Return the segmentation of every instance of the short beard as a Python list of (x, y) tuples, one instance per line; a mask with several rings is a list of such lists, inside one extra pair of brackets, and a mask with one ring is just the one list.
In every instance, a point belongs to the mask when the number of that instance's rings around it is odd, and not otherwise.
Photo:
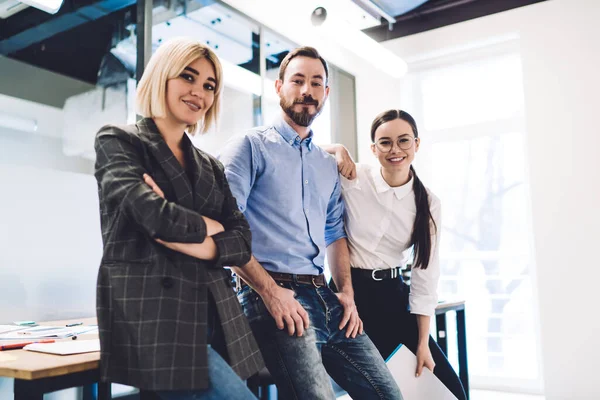
[(290, 118), (297, 125), (305, 127), (309, 127), (317, 116), (321, 113), (323, 105), (313, 100), (315, 104), (316, 111), (314, 114), (310, 114), (307, 108), (303, 109), (300, 113), (293, 110), (294, 106), (299, 103), (301, 104), (305, 99), (296, 99), (292, 102), (288, 102), (282, 97), (280, 97), (280, 105), (283, 110)]

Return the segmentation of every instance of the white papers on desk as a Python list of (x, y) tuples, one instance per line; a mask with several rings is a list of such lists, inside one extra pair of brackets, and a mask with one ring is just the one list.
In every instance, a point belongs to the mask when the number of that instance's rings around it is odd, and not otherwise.
[(419, 378), (415, 377), (417, 362), (416, 356), (410, 350), (401, 344), (386, 362), (402, 393), (404, 400), (429, 400), (433, 399), (440, 400), (456, 400), (456, 398), (434, 374), (428, 369), (424, 367)]
[(21, 327), (17, 330), (14, 330), (7, 333), (0, 333), (0, 340), (25, 340), (48, 339), (58, 339), (71, 337), (86, 333), (91, 333), (97, 331), (97, 326), (85, 326), (80, 326), (71, 327), (59, 326), (40, 326), (25, 328)]
[(100, 351), (100, 344), (99, 339), (95, 339), (91, 340), (74, 340), (51, 343), (35, 343), (24, 346), (24, 350), (60, 355), (67, 355), (87, 353)]
[(22, 326), (12, 325), (0, 325), (0, 334), (2, 334), (20, 330), (24, 329), (23, 328)]

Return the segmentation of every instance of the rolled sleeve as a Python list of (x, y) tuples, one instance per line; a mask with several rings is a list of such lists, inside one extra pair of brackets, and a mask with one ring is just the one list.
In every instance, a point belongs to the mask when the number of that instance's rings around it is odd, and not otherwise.
[(432, 237), (432, 247), (429, 265), (426, 269), (416, 268), (412, 269), (409, 299), (410, 311), (412, 314), (425, 315), (430, 316), (434, 315), (438, 300), (437, 290), (440, 274), (439, 247), (441, 228), (441, 206), (438, 200), (434, 196), (432, 203), (431, 213), (437, 227), (437, 232)]
[(223, 184), (223, 192), (225, 196), (225, 200), (223, 204), (222, 216), (221, 220), (225, 231), (212, 236), (218, 250), (218, 257), (215, 263), (216, 267), (229, 266), (243, 266), (251, 259), (251, 233), (249, 225), (239, 208), (234, 197), (231, 192), (223, 171), (221, 169)]
[(230, 140), (224, 148), (218, 158), (223, 164), (225, 168), (225, 173), (231, 192), (236, 199), (238, 208), (241, 212), (245, 212), (247, 202), (256, 174), (256, 166), (257, 162), (254, 159), (254, 154), (251, 140), (248, 135), (236, 137)]
[(338, 177), (333, 191), (328, 203), (325, 233), (325, 237), (326, 247), (338, 240), (347, 237), (344, 226), (344, 222), (343, 218), (344, 214), (344, 203), (341, 194), (340, 181)]

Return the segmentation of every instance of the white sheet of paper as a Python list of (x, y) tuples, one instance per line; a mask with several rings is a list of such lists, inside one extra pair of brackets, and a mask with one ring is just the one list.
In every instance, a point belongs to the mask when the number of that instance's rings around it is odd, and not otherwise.
[(11, 325), (0, 325), (0, 334), (5, 333), (21, 330), (25, 328), (26, 327), (21, 326)]
[(27, 340), (50, 339), (60, 339), (79, 335), (85, 333), (91, 333), (97, 330), (97, 326), (92, 326), (83, 325), (72, 327), (58, 326), (41, 326), (26, 328), (21, 327), (19, 330), (0, 334), (0, 340)]
[(424, 367), (420, 377), (415, 376), (417, 361), (416, 357), (409, 349), (401, 344), (392, 355), (387, 359), (387, 364), (402, 393), (404, 400), (429, 400), (433, 399), (440, 400), (456, 400), (456, 398), (434, 374), (428, 369)]
[(100, 343), (98, 338), (93, 340), (78, 340), (64, 341), (52, 343), (35, 343), (27, 345), (23, 348), (26, 350), (61, 355), (66, 355), (86, 353), (100, 351)]

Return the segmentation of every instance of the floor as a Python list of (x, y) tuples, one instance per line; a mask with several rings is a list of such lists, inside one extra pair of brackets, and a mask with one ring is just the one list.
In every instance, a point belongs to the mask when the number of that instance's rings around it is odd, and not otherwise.
[[(475, 390), (471, 390), (470, 400), (545, 400), (545, 396), (536, 395), (522, 394), (506, 392), (493, 391)], [(351, 398), (347, 395), (336, 398), (338, 400), (348, 400)]]
[(491, 391), (475, 390), (471, 390), (470, 400), (545, 400), (544, 396), (537, 395), (521, 394), (505, 392)]

